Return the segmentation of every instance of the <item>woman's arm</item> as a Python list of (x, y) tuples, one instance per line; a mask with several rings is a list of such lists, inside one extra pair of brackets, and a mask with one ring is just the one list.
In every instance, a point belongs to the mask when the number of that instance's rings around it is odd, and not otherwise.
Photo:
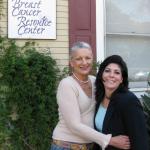
[(122, 149), (130, 149), (130, 142), (129, 137), (123, 135), (119, 135), (119, 136), (112, 137), (109, 144), (110, 145), (117, 148)]

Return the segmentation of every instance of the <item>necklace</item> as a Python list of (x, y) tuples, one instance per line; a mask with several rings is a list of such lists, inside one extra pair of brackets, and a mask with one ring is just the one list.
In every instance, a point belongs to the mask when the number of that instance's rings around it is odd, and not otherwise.
[(87, 81), (80, 80), (72, 71), (73, 76), (81, 83), (85, 84), (89, 82), (89, 78)]
[(105, 98), (109, 100), (110, 100), (110, 96), (105, 95)]

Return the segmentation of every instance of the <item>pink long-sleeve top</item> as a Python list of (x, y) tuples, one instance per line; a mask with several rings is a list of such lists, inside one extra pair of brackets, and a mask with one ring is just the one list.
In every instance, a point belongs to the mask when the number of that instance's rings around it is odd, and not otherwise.
[(64, 78), (60, 83), (58, 87), (57, 95), (57, 99), (59, 115), (59, 121), (53, 132), (53, 139), (80, 143), (88, 143), (95, 142), (102, 146), (102, 148), (105, 148), (108, 144), (110, 140), (111, 136), (112, 135), (106, 135), (101, 133), (94, 130), (94, 120), (93, 122), (94, 116), (95, 103), (94, 92), (94, 87), (95, 77), (93, 76), (89, 76), (89, 78), (92, 84), (92, 98), (89, 98), (75, 79), (71, 76)]

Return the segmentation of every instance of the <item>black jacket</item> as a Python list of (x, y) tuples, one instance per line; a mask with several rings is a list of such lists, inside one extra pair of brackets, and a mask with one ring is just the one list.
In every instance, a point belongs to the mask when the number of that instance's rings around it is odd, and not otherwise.
[[(127, 92), (118, 93), (114, 96), (112, 98), (107, 109), (106, 115), (104, 119), (103, 127), (102, 132), (106, 134), (112, 134), (112, 136), (121, 135), (125, 135), (129, 136), (131, 144), (131, 150), (149, 150), (148, 141), (148, 135), (146, 127), (146, 123), (145, 118), (141, 104), (137, 97), (131, 92), (129, 91), (125, 91)], [(109, 146), (105, 149), (108, 150), (118, 150), (120, 149), (110, 146)], [(101, 150), (101, 148), (97, 145), (98, 146), (95, 145), (93, 149), (94, 150)]]

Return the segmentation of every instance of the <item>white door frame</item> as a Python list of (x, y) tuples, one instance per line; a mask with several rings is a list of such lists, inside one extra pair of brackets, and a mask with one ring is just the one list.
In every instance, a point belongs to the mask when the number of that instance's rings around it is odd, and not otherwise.
[(97, 61), (98, 61), (102, 62), (100, 61), (104, 60), (105, 54), (105, 10), (104, 12), (105, 6), (105, 0), (96, 0), (96, 57)]

